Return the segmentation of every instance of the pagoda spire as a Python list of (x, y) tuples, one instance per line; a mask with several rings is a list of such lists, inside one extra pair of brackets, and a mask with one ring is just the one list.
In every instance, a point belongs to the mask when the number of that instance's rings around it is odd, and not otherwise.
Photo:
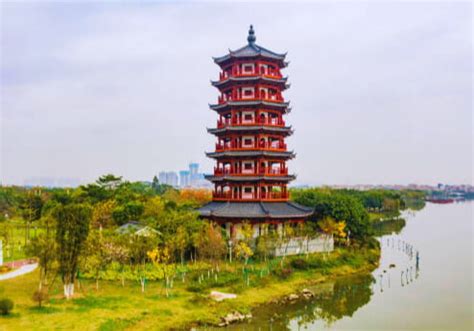
[(255, 44), (256, 38), (255, 33), (253, 27), (253, 25), (250, 25), (249, 32), (247, 40), (248, 40), (249, 45), (251, 45)]

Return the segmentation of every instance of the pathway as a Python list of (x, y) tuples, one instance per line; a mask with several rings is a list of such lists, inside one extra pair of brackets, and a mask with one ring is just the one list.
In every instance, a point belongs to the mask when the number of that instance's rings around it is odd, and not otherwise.
[(38, 267), (38, 263), (34, 260), (28, 259), (26, 260), (14, 261), (3, 264), (8, 266), (18, 268), (14, 270), (13, 271), (2, 274), (0, 274), (0, 281), (9, 279), (13, 278), (29, 273), (33, 271)]

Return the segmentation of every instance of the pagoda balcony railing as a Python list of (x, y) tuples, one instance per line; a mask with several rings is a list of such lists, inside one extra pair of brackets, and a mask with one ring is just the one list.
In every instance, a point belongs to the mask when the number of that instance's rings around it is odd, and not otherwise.
[(226, 72), (221, 72), (219, 76), (219, 81), (223, 81), (231, 77), (256, 77), (256, 76), (269, 78), (274, 79), (279, 79), (283, 78), (283, 75), (277, 71), (273, 71), (269, 70), (269, 71), (260, 73), (262, 72), (257, 71), (253, 72), (247, 72), (243, 73), (237, 72), (230, 73)]
[(276, 102), (280, 103), (284, 102), (284, 98), (280, 95), (267, 96), (260, 96), (258, 92), (254, 95), (249, 97), (242, 98), (244, 97), (232, 96), (227, 97), (223, 96), (219, 96), (218, 99), (218, 104), (223, 104), (230, 101), (236, 101), (234, 102), (245, 101), (258, 101), (263, 100), (261, 101)]
[(282, 119), (274, 118), (266, 118), (262, 119), (257, 117), (255, 120), (251, 121), (244, 120), (240, 119), (228, 119), (218, 120), (217, 123), (217, 128), (222, 128), (230, 126), (251, 126), (260, 125), (269, 126), (284, 127), (286, 122)]
[(216, 143), (215, 147), (217, 152), (223, 151), (234, 150), (251, 150), (262, 149), (271, 150), (286, 151), (287, 149), (287, 145), (288, 144), (279, 142), (275, 143), (262, 142), (260, 143), (255, 143), (251, 145), (247, 145), (232, 143), (228, 143), (224, 144)]
[(234, 169), (233, 167), (227, 168), (222, 168), (214, 167), (214, 175), (217, 176), (229, 175), (240, 176), (256, 176), (260, 175), (267, 176), (284, 176), (288, 175), (288, 168), (280, 168), (272, 169), (266, 168), (255, 170), (257, 169), (246, 170), (248, 169)]
[(260, 194), (252, 193), (246, 193), (234, 194), (230, 191), (226, 192), (217, 192), (213, 191), (213, 200), (218, 201), (258, 201), (262, 200), (273, 201), (285, 201), (289, 199), (289, 192), (261, 192)]

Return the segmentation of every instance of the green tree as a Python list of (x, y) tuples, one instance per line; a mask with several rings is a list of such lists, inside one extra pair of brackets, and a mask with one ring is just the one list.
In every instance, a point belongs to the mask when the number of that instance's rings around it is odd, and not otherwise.
[(172, 259), (169, 248), (168, 249), (169, 245), (166, 244), (162, 247), (158, 247), (147, 253), (148, 256), (155, 268), (156, 268), (162, 272), (165, 283), (165, 289), (166, 297), (169, 297), (169, 289), (172, 285), (172, 279), (174, 276), (176, 271), (176, 267), (173, 262), (171, 264)]
[(298, 192), (295, 201), (304, 205), (313, 207), (315, 211), (311, 219), (316, 222), (326, 217), (330, 217), (336, 220), (344, 220), (346, 223), (346, 229), (351, 238), (363, 241), (371, 237), (373, 233), (368, 214), (363, 205), (357, 198), (348, 195), (327, 190), (320, 190), (310, 189), (302, 192)]
[(129, 201), (124, 204), (117, 207), (112, 211), (112, 216), (114, 220), (117, 225), (122, 225), (130, 221), (135, 221), (140, 219), (144, 211), (144, 206), (141, 202), (137, 201)]
[(209, 221), (203, 229), (199, 238), (198, 246), (198, 250), (199, 254), (202, 258), (210, 260), (217, 269), (219, 260), (226, 254), (226, 247), (225, 243), (220, 227)]
[(96, 285), (96, 290), (100, 289), (99, 288), (99, 280), (101, 273), (105, 271), (112, 261), (112, 256), (110, 253), (110, 246), (102, 234), (102, 232), (95, 231), (91, 231), (89, 235), (85, 244), (84, 251), (84, 255), (83, 262), (85, 268), (93, 273), (95, 279)]
[(22, 215), (25, 222), (25, 247), (30, 239), (30, 229), (31, 223), (40, 219), (42, 211), (43, 205), (43, 201), (38, 191), (29, 191), (20, 207), (22, 211)]
[(68, 299), (74, 295), (74, 282), (76, 278), (78, 263), (78, 259), (84, 246), (84, 244), (88, 236), (90, 223), (92, 215), (92, 211), (89, 205), (82, 204), (71, 204), (67, 205), (59, 205), (53, 212), (53, 217), (55, 218), (57, 226), (56, 233), (56, 239), (58, 250), (59, 270), (64, 287), (64, 296)]
[(134, 273), (139, 281), (141, 285), (141, 291), (145, 293), (145, 288), (147, 277), (147, 272), (146, 265), (149, 261), (148, 252), (153, 250), (158, 245), (159, 241), (157, 237), (153, 235), (149, 236), (128, 235), (124, 235), (124, 242), (127, 243), (127, 249), (129, 253), (130, 262)]
[(56, 243), (53, 237), (47, 233), (41, 233), (33, 238), (27, 250), (30, 254), (38, 258), (38, 262), (40, 273), (39, 278), (39, 290), (42, 290), (43, 285), (49, 286), (49, 279), (52, 275), (54, 267), (54, 263), (56, 262)]
[(158, 179), (156, 175), (153, 178), (152, 183), (152, 187), (155, 191), (158, 190), (160, 184)]
[(108, 174), (100, 177), (99, 178), (96, 182), (99, 186), (109, 190), (117, 188), (122, 182), (122, 177), (120, 176), (116, 176), (112, 174)]

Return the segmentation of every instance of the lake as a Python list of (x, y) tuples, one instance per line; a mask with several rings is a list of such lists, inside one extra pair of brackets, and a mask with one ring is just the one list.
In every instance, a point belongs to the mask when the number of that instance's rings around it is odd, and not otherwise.
[(380, 266), (372, 274), (355, 276), (339, 279), (333, 282), (310, 288), (316, 293), (316, 299), (285, 306), (271, 305), (258, 308), (254, 313), (254, 318), (247, 324), (232, 325), (227, 329), (236, 330), (374, 330), (473, 330), (473, 324), (473, 225), (473, 201), (441, 205), (429, 203), (421, 211), (405, 213), (406, 225), (398, 234), (394, 233), (380, 237), (382, 252)]

